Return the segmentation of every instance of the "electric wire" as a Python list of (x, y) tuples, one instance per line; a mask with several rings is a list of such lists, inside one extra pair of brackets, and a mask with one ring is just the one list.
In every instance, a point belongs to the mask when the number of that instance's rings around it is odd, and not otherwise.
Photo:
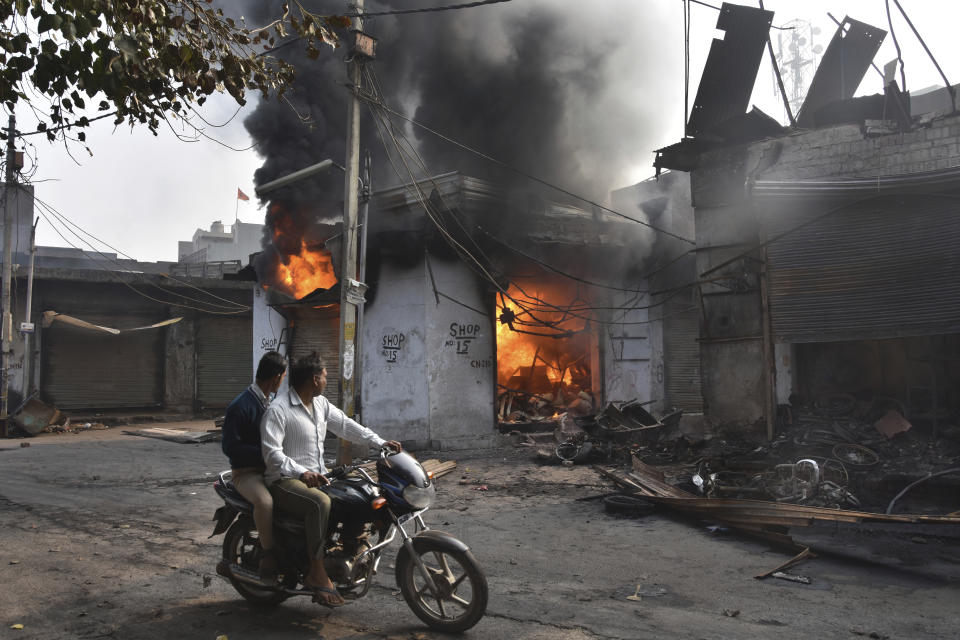
[[(533, 175), (486, 154), (454, 139), (387, 106), (381, 100), (377, 106), (384, 111), (391, 115), (399, 118), (455, 146), (502, 168), (583, 202), (614, 215), (634, 222), (658, 232), (690, 244), (696, 245), (695, 241), (658, 227), (647, 222), (622, 213)], [(367, 101), (371, 101), (375, 98), (361, 94), (358, 96)]]
[[(589, 323), (608, 324), (633, 324), (620, 321), (607, 321), (576, 313), (571, 313), (570, 308), (541, 301), (543, 309), (531, 309), (528, 302), (522, 301), (508, 291), (470, 251), (454, 238), (439, 219), (429, 199), (423, 191), (417, 178), (406, 159), (407, 154), (411, 154), (411, 161), (416, 161), (428, 181), (432, 182), (441, 202), (443, 202), (439, 187), (433, 179), (423, 160), (402, 133), (398, 133), (395, 126), (389, 118), (378, 112), (376, 107), (385, 108), (373, 74), (370, 81), (374, 92), (374, 99), (367, 101), (368, 107), (373, 115), (379, 136), (385, 147), (386, 154), (392, 167), (402, 181), (406, 180), (397, 166), (396, 155), (403, 164), (411, 183), (411, 187), (428, 217), (438, 229), (443, 237), (463, 257), (488, 281), (493, 285), (501, 297), (502, 306), (506, 308), (503, 298), (509, 299), (520, 311), (518, 315), (518, 325), (554, 327), (572, 317)], [(537, 317), (536, 313), (541, 312), (567, 314), (560, 320), (549, 320)], [(572, 331), (565, 331), (552, 337), (565, 337), (572, 335)], [(386, 145), (385, 131), (393, 143), (393, 149)], [(480, 312), (457, 300), (451, 300), (478, 313)], [(525, 295), (522, 286), (512, 280), (513, 285)], [(663, 305), (671, 297), (649, 306), (652, 307)], [(689, 252), (672, 259), (669, 264), (674, 263)], [(524, 315), (530, 316), (534, 322), (521, 320)], [(445, 207), (452, 213), (452, 209), (444, 203)], [(669, 266), (664, 264), (658, 271)], [(686, 287), (695, 286), (700, 283), (694, 283)], [(446, 298), (451, 298), (445, 294), (441, 294)], [(636, 290), (625, 290), (632, 293)], [(643, 324), (649, 321), (635, 323)], [(582, 332), (586, 327), (577, 331)], [(459, 221), (453, 214), (455, 220)]]
[(367, 13), (363, 12), (358, 12), (339, 14), (340, 17), (357, 18), (365, 18), (394, 15), (401, 15), (459, 10), (509, 2), (513, 0), (478, 0), (473, 2), (454, 5), (442, 6), (416, 9), (394, 10)]
[[(899, 0), (894, 0), (894, 2), (929, 57), (943, 80), (946, 88), (951, 98), (952, 109), (951, 113), (956, 113), (956, 92), (953, 86), (949, 81), (933, 54), (907, 14), (901, 4)], [(906, 87), (902, 88), (905, 92)]]
[[(49, 204), (34, 196), (34, 200), (40, 204), (58, 218), (65, 227), (73, 227), (88, 237), (110, 249), (118, 255), (134, 261), (136, 259), (89, 232)], [(189, 282), (178, 279), (166, 273), (159, 273), (159, 275), (171, 281), (183, 286), (194, 289), (217, 300), (227, 303), (241, 310), (250, 310), (250, 306), (222, 297)], [(109, 260), (98, 248), (88, 241), (82, 239), (74, 231), (70, 232), (92, 250)], [(181, 294), (163, 288), (158, 285), (153, 285), (169, 293), (190, 299), (201, 304), (207, 304), (213, 306), (213, 303), (196, 299), (192, 299)], [(125, 267), (120, 262), (112, 261), (119, 267)]]
[[(162, 300), (153, 297), (137, 289), (121, 278), (117, 272), (98, 265), (101, 270), (107, 272), (118, 282), (124, 285), (140, 296), (160, 304), (191, 309), (205, 313), (220, 315), (235, 315), (244, 311), (214, 311), (171, 301)], [(97, 265), (97, 262), (95, 258), (70, 241), (59, 229), (46, 214), (41, 209), (40, 214), (51, 226), (58, 235), (70, 246), (82, 252), (83, 255)]]
[(907, 90), (905, 78), (905, 67), (900, 46), (893, 26), (892, 17), (890, 9), (890, 0), (885, 0), (885, 7), (888, 21), (888, 25), (890, 32), (897, 54), (897, 59), (900, 66), (901, 82), (900, 90), (905, 91)]
[[(92, 247), (93, 251), (101, 256), (100, 261), (89, 253), (69, 240), (54, 221), (55, 219), (66, 230), (76, 237), (82, 243), (90, 245), (60, 219), (56, 211), (48, 207), (42, 202), (38, 201), (41, 206), (38, 210), (40, 214), (54, 230), (67, 244), (81, 252), (83, 256), (95, 264), (102, 271), (109, 273), (114, 279), (123, 284), (139, 295), (155, 302), (162, 304), (187, 308), (207, 313), (219, 315), (233, 315), (249, 311), (250, 307), (231, 309), (202, 300), (196, 299), (168, 289), (154, 283), (145, 282), (164, 292), (194, 303), (208, 306), (213, 308), (203, 308), (177, 302), (157, 299), (139, 290), (118, 275), (122, 273), (133, 273), (122, 264)], [(113, 269), (100, 263), (107, 263), (112, 262), (120, 268)], [(238, 304), (230, 300), (233, 305)]]

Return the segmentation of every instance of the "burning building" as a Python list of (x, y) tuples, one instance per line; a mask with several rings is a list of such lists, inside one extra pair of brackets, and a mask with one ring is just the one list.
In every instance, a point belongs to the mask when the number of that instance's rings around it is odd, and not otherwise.
[[(649, 260), (649, 246), (637, 232), (637, 224), (605, 213), (541, 202), (522, 212), (489, 182), (453, 173), (431, 178), (422, 186), (447, 205), (446, 217), (473, 231), (470, 256), (483, 258), (479, 264), (454, 251), (409, 184), (375, 193), (371, 206), (366, 281), (370, 285), (361, 323), (358, 372), (362, 419), (384, 434), (420, 447), (467, 448), (495, 444), (498, 434), (516, 429), (551, 429), (563, 415), (589, 415), (609, 401), (661, 399), (655, 382), (662, 339), (650, 322), (660, 311), (648, 312), (651, 290), (642, 273)], [(336, 401), (339, 287), (297, 283), (297, 271), (262, 258), (257, 263), (274, 265), (262, 273), (255, 298), (255, 359), (266, 348), (286, 348), (293, 357), (318, 348), (330, 365), (330, 398)], [(326, 229), (333, 239), (322, 243), (334, 266), (338, 266), (337, 228)], [(283, 284), (292, 272), (292, 285)]]
[(699, 333), (703, 397), (708, 413), (721, 422), (770, 437), (778, 431), (777, 416), (801, 404), (829, 409), (834, 404), (894, 407), (909, 420), (936, 435), (939, 426), (960, 416), (960, 397), (954, 391), (960, 375), (960, 308), (957, 297), (960, 268), (955, 258), (959, 233), (956, 197), (960, 186), (960, 125), (953, 86), (927, 96), (910, 96), (889, 73), (882, 94), (854, 97), (886, 32), (847, 17), (826, 51), (791, 130), (756, 110), (745, 113), (773, 14), (753, 8), (724, 4), (720, 27), (727, 29), (726, 38), (713, 44), (684, 140), (657, 152), (656, 166), (689, 172), (697, 233), (696, 271), (701, 313)]

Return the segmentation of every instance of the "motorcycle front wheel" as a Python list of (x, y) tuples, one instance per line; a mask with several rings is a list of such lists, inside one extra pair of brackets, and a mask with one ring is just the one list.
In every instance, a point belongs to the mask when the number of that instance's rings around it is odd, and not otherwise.
[[(259, 540), (252, 523), (242, 520), (238, 520), (230, 526), (225, 535), (223, 543), (223, 558), (229, 563), (238, 565), (247, 570), (258, 573), (261, 550)], [(237, 592), (250, 603), (260, 607), (273, 607), (284, 601), (288, 596), (284, 592), (279, 590), (259, 588), (253, 585), (231, 578), (231, 583)]]
[(462, 632), (472, 627), (484, 616), (488, 598), (488, 590), (485, 575), (470, 551), (456, 552), (427, 544), (420, 546), (420, 556), (438, 591), (436, 595), (426, 583), (414, 559), (408, 554), (400, 554), (396, 568), (398, 585), (408, 605), (418, 618), (434, 629), (449, 632)]

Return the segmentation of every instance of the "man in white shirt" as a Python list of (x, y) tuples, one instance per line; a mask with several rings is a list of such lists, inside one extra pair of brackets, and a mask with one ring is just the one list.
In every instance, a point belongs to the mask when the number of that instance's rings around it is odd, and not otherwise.
[(314, 600), (322, 605), (334, 607), (345, 604), (326, 572), (323, 562), (324, 541), (331, 504), (329, 496), (318, 488), (330, 483), (324, 475), (327, 470), (323, 460), (324, 440), (328, 428), (342, 438), (374, 447), (388, 446), (396, 451), (402, 450), (399, 441), (386, 441), (370, 430), (349, 418), (320, 394), (326, 386), (327, 373), (322, 359), (316, 351), (297, 360), (290, 369), (290, 388), (288, 393), (279, 395), (267, 409), (260, 426), (263, 455), (266, 465), (265, 480), (274, 498), (276, 509), (304, 517), (308, 550), (311, 555), (310, 569), (304, 584), (315, 592)]

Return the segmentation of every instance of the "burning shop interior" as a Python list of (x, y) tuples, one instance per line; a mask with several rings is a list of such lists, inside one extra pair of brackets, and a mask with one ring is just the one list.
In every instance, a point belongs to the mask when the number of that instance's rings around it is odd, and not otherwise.
[[(409, 184), (375, 193), (371, 205), (365, 278), (369, 286), (360, 329), (359, 372), (362, 417), (386, 434), (417, 445), (448, 448), (488, 446), (503, 432), (552, 430), (565, 418), (595, 415), (607, 402), (647, 399), (654, 394), (650, 318), (641, 301), (649, 298), (644, 283), (633, 279), (647, 257), (629, 222), (568, 206), (544, 204), (520, 214), (507, 212), (511, 205), (487, 182), (453, 173), (425, 181), (443, 201), (457, 207), (446, 211), (447, 222), (455, 215), (464, 228), (476, 229), (475, 252), (486, 257), (480, 270), (451, 248)], [(275, 250), (261, 253), (256, 262), (263, 303), (255, 306), (255, 327), (265, 327), (274, 336), (255, 335), (257, 345), (277, 345), (277, 323), (257, 321), (257, 315), (280, 313), (287, 351), (295, 356), (318, 348), (335, 372), (338, 333), (337, 278), (338, 245), (337, 226), (318, 224), (304, 226), (307, 236), (284, 245), (287, 230), (302, 228), (270, 211), (278, 223), (269, 234)], [(493, 229), (511, 229), (499, 223), (511, 219), (525, 232), (508, 241)], [(292, 246), (285, 265), (277, 246)], [(327, 395), (337, 400), (335, 388)]]

